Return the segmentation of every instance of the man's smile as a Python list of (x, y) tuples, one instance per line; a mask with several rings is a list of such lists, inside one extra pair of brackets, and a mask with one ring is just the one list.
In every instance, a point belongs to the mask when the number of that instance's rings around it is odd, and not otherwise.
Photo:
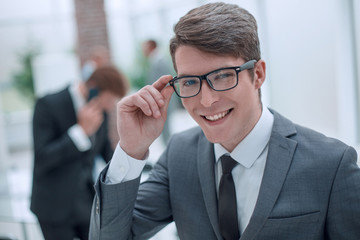
[(219, 120), (223, 118), (229, 113), (230, 113), (232, 109), (228, 109), (230, 110), (227, 110), (221, 113), (213, 115), (207, 115), (201, 116), (207, 120), (211, 121), (215, 121)]

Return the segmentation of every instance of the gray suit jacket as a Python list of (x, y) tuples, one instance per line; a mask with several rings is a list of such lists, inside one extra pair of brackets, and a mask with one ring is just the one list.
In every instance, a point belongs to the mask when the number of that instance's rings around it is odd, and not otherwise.
[[(339, 141), (294, 124), (272, 110), (274, 116), (274, 124), (269, 144), (269, 152), (258, 198), (253, 214), (247, 227), (242, 235), (240, 240), (267, 240), (271, 239), (312, 240), (328, 239), (341, 240), (360, 240), (360, 171), (356, 163), (357, 155), (355, 150)], [(153, 170), (148, 180), (139, 186), (139, 179), (113, 185), (104, 185), (104, 178), (107, 169), (104, 170), (95, 186), (96, 190), (91, 220), (90, 239), (148, 239), (170, 222), (175, 221), (180, 239), (198, 240), (203, 239), (209, 240), (221, 239), (217, 213), (217, 199), (215, 186), (213, 145), (206, 138), (199, 127), (174, 136)]]

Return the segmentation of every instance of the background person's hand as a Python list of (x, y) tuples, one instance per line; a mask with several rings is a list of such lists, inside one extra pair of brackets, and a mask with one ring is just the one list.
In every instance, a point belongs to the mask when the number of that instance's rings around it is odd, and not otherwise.
[(87, 136), (92, 136), (98, 130), (104, 119), (103, 112), (103, 111), (100, 105), (99, 99), (96, 97), (89, 102), (77, 112), (78, 123), (82, 128)]
[(146, 86), (134, 94), (124, 98), (118, 103), (117, 110), (118, 111), (117, 116), (118, 131), (120, 139), (120, 147), (130, 156), (137, 159), (143, 159), (150, 146), (161, 133), (164, 127), (167, 116), (167, 109), (171, 96), (174, 91), (171, 86), (166, 86), (172, 78), (169, 74), (168, 76), (163, 76), (151, 85)]

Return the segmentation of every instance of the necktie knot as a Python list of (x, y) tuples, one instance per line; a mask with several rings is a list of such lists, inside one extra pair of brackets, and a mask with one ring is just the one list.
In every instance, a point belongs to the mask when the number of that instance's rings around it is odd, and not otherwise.
[(237, 162), (231, 157), (227, 155), (222, 155), (220, 159), (221, 161), (223, 174), (231, 174), (232, 169), (239, 163)]

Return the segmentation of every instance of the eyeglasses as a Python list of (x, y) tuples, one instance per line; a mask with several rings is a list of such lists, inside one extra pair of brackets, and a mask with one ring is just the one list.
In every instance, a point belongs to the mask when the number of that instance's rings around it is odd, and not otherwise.
[(251, 60), (238, 67), (231, 67), (221, 68), (200, 76), (192, 75), (188, 76), (176, 77), (169, 81), (169, 83), (174, 89), (176, 94), (181, 98), (188, 98), (196, 96), (201, 90), (202, 80), (206, 80), (206, 81), (211, 88), (216, 91), (224, 91), (229, 90), (236, 87), (238, 83), (238, 73), (242, 71), (254, 68), (256, 60)]

